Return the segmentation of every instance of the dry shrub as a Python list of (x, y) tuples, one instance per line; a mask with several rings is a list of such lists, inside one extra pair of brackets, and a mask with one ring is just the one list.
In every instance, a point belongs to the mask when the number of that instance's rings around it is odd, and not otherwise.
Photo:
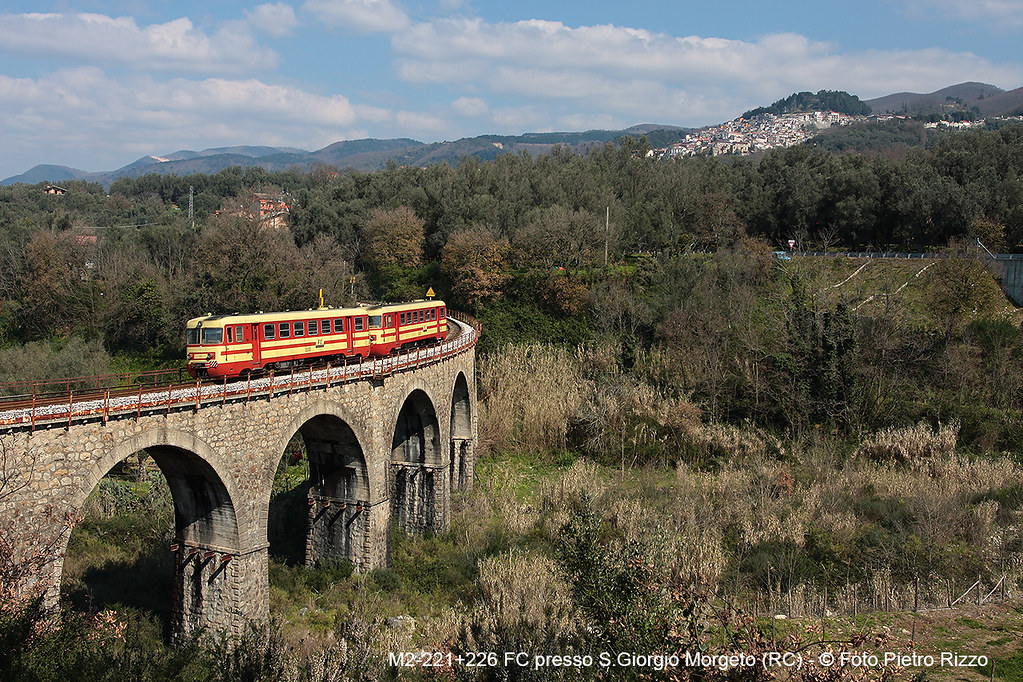
[(610, 484), (602, 473), (599, 465), (584, 459), (576, 461), (567, 469), (552, 480), (543, 481), (540, 485), (537, 498), (541, 509), (549, 509), (562, 507), (577, 508), (581, 503), (584, 494), (597, 502), (601, 501)]
[(681, 398), (669, 396), (644, 383), (625, 382), (615, 377), (598, 384), (590, 398), (582, 407), (579, 421), (587, 451), (605, 462), (618, 461), (621, 465), (645, 463), (655, 460), (660, 461), (680, 448), (679, 439), (698, 426), (701, 412), (698, 407)]
[(884, 429), (862, 443), (856, 451), (856, 457), (870, 459), (876, 462), (896, 462), (901, 464), (918, 465), (927, 460), (950, 455), (954, 452), (960, 425), (958, 419), (945, 424), (939, 424), (934, 431), (924, 420), (912, 427)]
[(514, 553), (485, 559), (480, 562), (478, 584), (483, 596), (462, 621), (457, 646), (466, 651), (520, 651), (532, 654), (549, 653), (569, 654), (584, 642), (582, 620), (573, 603), (571, 589), (557, 563), (546, 556)]
[(541, 344), (509, 345), (501, 352), (488, 357), (481, 362), (480, 392), (483, 397), (479, 430), (481, 443), (543, 450), (565, 448), (569, 424), (577, 413), (586, 396), (587, 385), (580, 373), (577, 358), (563, 348)]
[(728, 424), (715, 423), (707, 424), (693, 423), (687, 433), (692, 457), (696, 463), (703, 463), (739, 460), (759, 459), (771, 454), (779, 454), (783, 452), (780, 441), (775, 437), (749, 424), (740, 427)]

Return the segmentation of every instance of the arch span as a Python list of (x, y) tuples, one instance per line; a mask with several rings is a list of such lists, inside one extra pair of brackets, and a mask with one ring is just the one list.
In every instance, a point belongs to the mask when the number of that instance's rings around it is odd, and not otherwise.
[(449, 468), (448, 473), (450, 490), (456, 490), (468, 487), (471, 481), (470, 464), (472, 457), (471, 447), (474, 440), (472, 426), (472, 408), (467, 378), (463, 372), (458, 372), (453, 385), (450, 421), (450, 429)]
[[(169, 550), (175, 552), (170, 627), (175, 636), (187, 636), (211, 627), (241, 630), (245, 623), (268, 610), (268, 604), (251, 604), (246, 608), (236, 595), (239, 581), (251, 581), (252, 551), (244, 540), (251, 529), (242, 529), (242, 524), (251, 523), (251, 519), (239, 518), (235, 483), (212, 449), (194, 435), (164, 428), (142, 432), (111, 447), (91, 466), (73, 500), (74, 510), (81, 510), (88, 496), (110, 470), (132, 454), (144, 450), (151, 456), (164, 475), (170, 487), (174, 508), (175, 540)], [(63, 562), (57, 562), (55, 584), (59, 588)], [(61, 556), (65, 555), (70, 533), (62, 539)], [(254, 562), (259, 563), (258, 548)]]
[(440, 422), (433, 402), (425, 390), (412, 386), (401, 402), (396, 415), (391, 443), (390, 472), (391, 515), (402, 530), (415, 534), (428, 531), (438, 532), (447, 529), (447, 482), (442, 455)]
[(281, 452), (294, 435), (298, 434), (303, 440), (309, 465), (309, 479), (306, 490), (304, 562), (308, 565), (335, 559), (349, 560), (359, 570), (371, 568), (370, 530), (382, 523), (374, 518), (379, 514), (373, 503), (367, 452), (368, 445), (361, 428), (340, 405), (318, 400), (299, 414), (289, 427)]

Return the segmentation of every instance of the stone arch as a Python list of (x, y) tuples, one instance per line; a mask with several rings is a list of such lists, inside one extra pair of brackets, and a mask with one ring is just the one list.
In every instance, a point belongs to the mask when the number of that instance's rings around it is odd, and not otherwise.
[(452, 396), (450, 422), (449, 486), (451, 490), (467, 488), (471, 481), (471, 470), (473, 434), (472, 427), (472, 408), (468, 384), (465, 374), (461, 371), (457, 374), (452, 390)]
[[(370, 538), (371, 530), (381, 523), (374, 517), (379, 514), (371, 503), (372, 491), (367, 453), (364, 444), (368, 444), (360, 426), (339, 404), (318, 400), (293, 419), (276, 451), (278, 461), (292, 435), (299, 434), (305, 442), (310, 470), (307, 498), (306, 537), (304, 561), (308, 565), (333, 559), (349, 560), (358, 569), (365, 570), (373, 566)], [(271, 487), (267, 484), (267, 508)]]
[(440, 423), (434, 403), (422, 382), (418, 381), (408, 386), (392, 421), (394, 425), (390, 445), (390, 491), (392, 519), (406, 532), (415, 533), (445, 530), (447, 521), (447, 478), (444, 474)]
[(395, 425), (391, 445), (391, 460), (412, 464), (439, 465), (442, 459), (440, 429), (440, 424), (434, 404), (426, 390), (417, 387), (407, 393), (393, 421)]
[[(248, 621), (264, 619), (268, 614), (268, 602), (251, 596), (268, 594), (258, 587), (266, 582), (265, 556), (260, 557), (258, 547), (251, 549), (251, 519), (246, 515), (233, 477), (213, 448), (191, 434), (163, 427), (143, 431), (109, 448), (89, 470), (72, 500), (73, 509), (80, 510), (91, 492), (114, 466), (136, 452), (145, 450), (161, 469), (171, 489), (175, 518), (175, 541), (169, 549), (174, 552), (174, 580), (171, 609), (171, 632), (173, 637), (186, 636), (208, 629), (241, 632)], [(61, 556), (65, 555), (70, 534), (63, 537)], [(59, 563), (55, 582), (58, 590), (63, 566)], [(258, 569), (261, 557), (263, 572), (261, 577)]]

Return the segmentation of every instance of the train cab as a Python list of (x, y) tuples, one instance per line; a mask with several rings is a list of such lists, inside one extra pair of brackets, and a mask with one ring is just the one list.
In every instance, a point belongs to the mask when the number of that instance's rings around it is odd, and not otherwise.
[(253, 350), (259, 347), (255, 340), (255, 330), (242, 320), (242, 316), (225, 316), (210, 315), (189, 320), (186, 326), (186, 353), (189, 374), (196, 378), (210, 378), (239, 375), (244, 369), (253, 369)]

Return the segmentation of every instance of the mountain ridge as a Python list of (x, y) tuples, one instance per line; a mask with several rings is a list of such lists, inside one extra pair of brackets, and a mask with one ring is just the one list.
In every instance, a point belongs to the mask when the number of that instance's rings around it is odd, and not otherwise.
[(502, 153), (526, 151), (532, 154), (546, 153), (556, 144), (582, 152), (595, 145), (613, 141), (624, 135), (661, 131), (667, 135), (682, 135), (689, 130), (672, 125), (642, 124), (625, 130), (546, 133), (527, 133), (518, 136), (486, 135), (444, 142), (426, 143), (409, 138), (342, 140), (312, 152), (291, 147), (242, 146), (212, 148), (200, 151), (183, 150), (160, 156), (146, 156), (113, 171), (90, 172), (65, 166), (41, 164), (23, 173), (0, 181), (0, 185), (77, 180), (96, 182), (108, 187), (115, 180), (122, 177), (139, 177), (150, 173), (173, 174), (213, 173), (231, 166), (258, 166), (270, 171), (286, 170), (292, 168), (307, 170), (317, 166), (325, 166), (364, 171), (376, 170), (385, 167), (388, 162), (421, 166), (433, 163), (455, 162), (466, 155), (487, 161)]
[[(120, 177), (138, 177), (151, 173), (187, 175), (197, 173), (214, 173), (230, 166), (258, 166), (270, 171), (296, 169), (307, 170), (319, 166), (366, 171), (378, 170), (389, 164), (423, 166), (433, 163), (453, 163), (464, 157), (491, 160), (504, 153), (526, 152), (533, 155), (549, 152), (554, 145), (560, 145), (579, 153), (628, 135), (654, 134), (660, 143), (696, 130), (667, 124), (641, 123), (622, 130), (593, 130), (578, 132), (525, 133), (517, 136), (491, 134), (443, 142), (425, 143), (409, 138), (341, 140), (314, 151), (285, 146), (239, 145), (210, 148), (198, 151), (182, 150), (159, 156), (145, 156), (116, 170), (93, 172), (56, 164), (40, 164), (23, 173), (0, 180), (0, 185), (78, 180), (97, 182), (107, 187)], [(927, 93), (902, 92), (862, 101), (875, 113), (939, 113), (953, 107), (974, 109), (985, 117), (1023, 113), (1023, 87), (1007, 91), (992, 85), (978, 82), (965, 82)]]

